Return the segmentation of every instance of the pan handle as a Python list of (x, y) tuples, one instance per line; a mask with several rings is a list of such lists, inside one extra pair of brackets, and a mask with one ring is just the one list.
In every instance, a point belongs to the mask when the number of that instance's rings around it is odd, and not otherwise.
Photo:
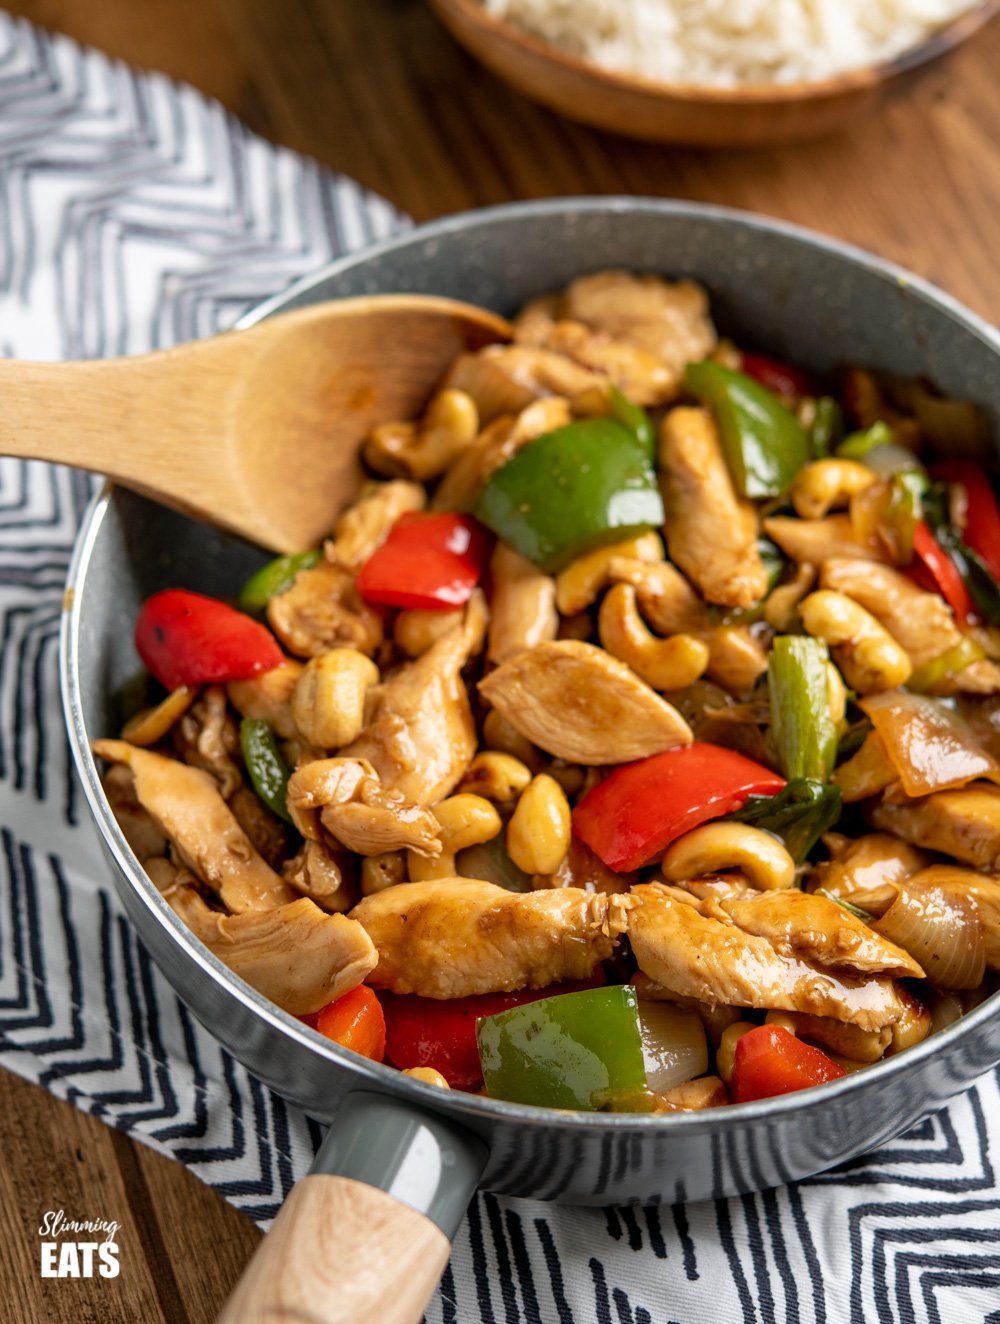
[(293, 1188), (218, 1319), (217, 1324), (418, 1324), (447, 1262), (451, 1244), (486, 1163), (487, 1149), (479, 1139), (438, 1114), (417, 1110), (388, 1096), (358, 1093), (346, 1097), (307, 1175)]

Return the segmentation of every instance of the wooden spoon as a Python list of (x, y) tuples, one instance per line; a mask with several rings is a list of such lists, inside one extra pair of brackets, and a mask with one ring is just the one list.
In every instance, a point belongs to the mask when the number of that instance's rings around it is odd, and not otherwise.
[(359, 485), (358, 445), (373, 424), (415, 416), (455, 355), (510, 337), (511, 327), (502, 317), (468, 304), (431, 296), (381, 295), (328, 302), (274, 316), (246, 330), (234, 331), (143, 356), (53, 364), (0, 360), (0, 454), (58, 462), (98, 472), (149, 497), (280, 553), (316, 546)]

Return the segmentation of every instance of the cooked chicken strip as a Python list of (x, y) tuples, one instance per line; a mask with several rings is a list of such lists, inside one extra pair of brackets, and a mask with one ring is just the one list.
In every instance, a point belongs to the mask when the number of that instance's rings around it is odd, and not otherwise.
[(317, 840), (307, 839), (298, 853), (290, 859), (286, 860), (282, 872), (287, 882), (300, 894), (308, 898), (326, 912), (347, 912), (356, 902), (359, 895), (356, 888), (345, 884), (345, 871), (341, 864), (347, 865), (350, 857), (343, 855), (338, 859), (326, 843)]
[(562, 319), (552, 324), (544, 344), (544, 348), (563, 354), (582, 367), (611, 381), (634, 403), (646, 407), (664, 403), (676, 397), (679, 378), (676, 368), (665, 363), (656, 355), (627, 339), (614, 337), (575, 320)]
[(955, 645), (962, 637), (955, 623), (950, 609), (938, 594), (924, 591), (896, 569), (867, 560), (833, 557), (822, 566), (819, 587), (840, 592), (854, 599), (880, 622), (906, 651), (916, 668)]
[(486, 630), (486, 612), (481, 593), (471, 599), (461, 626), (432, 645), (424, 654), (404, 666), (384, 684), (369, 692), (374, 698), (369, 720), (358, 739), (341, 751), (343, 757), (367, 760), (378, 774), (383, 787), (399, 791), (405, 800), (420, 806), (430, 806), (451, 793), (476, 750), (476, 732), (468, 695), (461, 673), (469, 658), (481, 648)]
[(440, 853), (439, 826), (432, 812), (406, 799), (398, 789), (383, 787), (373, 766), (364, 759), (343, 757), (315, 760), (304, 764), (293, 773), (288, 782), (288, 806), (295, 824), (308, 840), (322, 841), (321, 826), (347, 848), (365, 856), (406, 848), (434, 856)]
[(208, 773), (175, 760), (116, 740), (97, 740), (93, 746), (96, 756), (130, 767), (135, 777), (136, 797), (197, 877), (217, 892), (229, 910), (236, 912), (273, 909), (297, 898), (295, 892), (263, 861), (223, 800), (216, 782)]
[(807, 520), (784, 516), (774, 516), (763, 520), (763, 530), (793, 561), (819, 565), (832, 558), (846, 558), (863, 559), (868, 563), (886, 562), (890, 558), (880, 544), (862, 542), (856, 535), (849, 514), (836, 514), (817, 520)]
[(530, 741), (555, 756), (586, 766), (627, 762), (692, 742), (690, 727), (673, 708), (623, 664), (595, 645), (572, 640), (544, 643), (510, 658), (479, 683), (480, 692), (500, 715)]
[(636, 904), (629, 914), (628, 936), (640, 970), (672, 993), (716, 1005), (800, 1011), (845, 1021), (871, 1031), (898, 1019), (903, 1010), (891, 979), (884, 977), (858, 979), (822, 971), (805, 961), (779, 954), (766, 938), (746, 933), (733, 922), (702, 914), (698, 908), (676, 900), (664, 889), (648, 883), (634, 888), (631, 895)]
[(804, 960), (815, 966), (850, 974), (922, 978), (925, 972), (907, 952), (872, 930), (866, 923), (827, 898), (792, 889), (762, 893), (750, 898), (728, 898), (720, 902), (721, 909), (746, 933), (765, 938), (780, 955)]
[(491, 558), (490, 567), (493, 588), (490, 600), (490, 621), (487, 657), (489, 661), (498, 663), (525, 649), (556, 638), (560, 617), (556, 609), (556, 587), (554, 579), (538, 570), (532, 563), (502, 543), (498, 543)]
[(300, 571), (289, 590), (271, 597), (267, 607), (268, 621), (281, 642), (291, 652), (301, 657), (313, 657), (339, 646), (348, 646), (371, 657), (383, 639), (382, 618), (361, 599), (355, 588), (355, 576), (352, 569), (325, 559), (313, 568)]
[(334, 538), (325, 545), (326, 559), (355, 570), (381, 545), (391, 528), (402, 515), (422, 509), (426, 501), (426, 492), (421, 484), (402, 480), (396, 480), (377, 484), (370, 493), (352, 504), (340, 517), (335, 527)]
[(618, 339), (640, 347), (660, 360), (670, 372), (672, 392), (676, 391), (685, 367), (708, 356), (716, 345), (716, 332), (711, 320), (706, 292), (701, 286), (689, 280), (669, 282), (652, 275), (639, 276), (623, 271), (606, 271), (578, 278), (568, 288), (561, 302), (561, 315), (581, 321)]
[(297, 736), (297, 729), (291, 714), (291, 701), (297, 682), (303, 671), (303, 664), (296, 659), (288, 659), (281, 665), (251, 678), (229, 683), (226, 688), (229, 700), (242, 716), (267, 722), (283, 740)]
[(102, 778), (102, 786), (116, 820), (133, 852), (140, 861), (153, 857), (163, 856), (167, 847), (167, 838), (140, 803), (136, 795), (134, 776), (129, 768), (120, 764), (115, 764), (109, 768)]
[(241, 767), (237, 760), (240, 748), (240, 740), (238, 727), (228, 711), (225, 690), (220, 686), (214, 685), (206, 688), (193, 705), (177, 722), (171, 732), (172, 745), (178, 757), (192, 766), (200, 768), (212, 775), (218, 784), (224, 799), (228, 801), (243, 783)]
[(285, 1011), (298, 1016), (316, 1012), (361, 984), (378, 960), (374, 945), (361, 925), (342, 915), (328, 915), (306, 897), (264, 912), (230, 915), (212, 910), (192, 887), (168, 888), (165, 899), (205, 945), (236, 974)]
[(868, 817), (873, 825), (893, 833), (918, 846), (938, 851), (985, 870), (1000, 871), (1000, 787), (978, 782), (963, 788), (938, 792), (922, 798), (895, 803), (880, 802), (871, 808)]
[(675, 408), (666, 416), (660, 431), (659, 458), (666, 514), (666, 534), (670, 558), (699, 588), (709, 602), (736, 607), (750, 607), (764, 596), (767, 586), (766, 573), (757, 548), (757, 516), (753, 504), (739, 497), (723, 455), (716, 427), (710, 414), (701, 408)]
[(587, 893), (573, 887), (516, 894), (493, 884), (457, 877), (394, 887), (363, 899), (350, 915), (365, 927), (379, 953), (379, 963), (368, 982), (396, 993), (413, 993), (432, 998), (454, 998), (494, 991), (546, 987), (561, 980), (588, 978), (597, 963), (611, 956), (618, 937), (625, 929), (629, 898)]
[(586, 368), (559, 352), (528, 344), (489, 345), (474, 354), (465, 354), (456, 359), (442, 383), (442, 389), (457, 389), (466, 392), (475, 401), (481, 423), (485, 425), (505, 414), (516, 414), (540, 397), (553, 395), (571, 397), (603, 383), (603, 376)]

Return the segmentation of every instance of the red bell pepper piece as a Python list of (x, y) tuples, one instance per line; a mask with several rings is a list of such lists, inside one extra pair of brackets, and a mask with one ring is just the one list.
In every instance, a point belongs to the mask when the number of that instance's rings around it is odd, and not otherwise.
[(984, 469), (973, 461), (953, 460), (932, 466), (929, 471), (932, 477), (950, 483), (958, 483), (964, 487), (967, 499), (966, 521), (962, 534), (962, 541), (978, 555), (995, 579), (1000, 580), (1000, 506)]
[(169, 589), (155, 594), (144, 603), (136, 622), (135, 645), (144, 664), (153, 676), (170, 691), (182, 686), (194, 686), (245, 679), (281, 665), (285, 659), (279, 645), (266, 627), (217, 599), (181, 589)]
[(613, 870), (625, 872), (641, 867), (662, 853), (670, 842), (701, 823), (740, 810), (750, 795), (771, 795), (783, 789), (786, 781), (769, 769), (729, 749), (704, 742), (696, 742), (620, 767), (585, 795), (573, 812), (573, 831)]
[(599, 965), (590, 980), (569, 981), (543, 989), (524, 989), (511, 992), (490, 993), (448, 1000), (440, 1000), (411, 995), (381, 994), (387, 1029), (386, 1053), (388, 1060), (400, 1070), (423, 1065), (438, 1070), (453, 1088), (475, 1090), (482, 1084), (482, 1070), (476, 1036), (476, 1020), (522, 1005), (560, 994), (604, 986), (603, 973)]
[(784, 398), (812, 395), (816, 393), (815, 385), (809, 375), (799, 369), (764, 356), (745, 352), (743, 356), (742, 371), (767, 389)]
[(383, 1010), (376, 994), (367, 986), (361, 985), (328, 1004), (317, 1014), (315, 1027), (319, 1032), (337, 1043), (373, 1060), (381, 1062), (385, 1056), (386, 1040), (386, 1025)]
[(803, 1042), (783, 1027), (763, 1024), (748, 1032), (737, 1041), (730, 1089), (733, 1102), (740, 1103), (801, 1090), (841, 1077), (846, 1074), (842, 1068), (818, 1048)]
[(361, 567), (356, 580), (358, 590), (366, 602), (404, 608), (453, 609), (466, 603), (481, 578), (489, 551), (490, 535), (475, 519), (467, 515), (410, 513), (398, 520), (383, 543)]
[(913, 544), (915, 563), (910, 573), (920, 586), (939, 593), (951, 608), (958, 623), (963, 624), (975, 619), (977, 614), (972, 598), (956, 565), (937, 541), (926, 522), (921, 520), (915, 525)]

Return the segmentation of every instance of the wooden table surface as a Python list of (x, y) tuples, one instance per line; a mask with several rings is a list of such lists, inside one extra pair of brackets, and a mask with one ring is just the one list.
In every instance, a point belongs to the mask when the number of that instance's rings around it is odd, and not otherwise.
[[(928, 277), (994, 321), (1000, 321), (1000, 264), (996, 260), (1000, 191), (1000, 25), (997, 21), (880, 118), (834, 139), (770, 151), (709, 153), (633, 143), (568, 123), (520, 98), (472, 63), (439, 27), (419, 0), (5, 0), (5, 8), (140, 67), (164, 71), (221, 100), (255, 131), (353, 176), (420, 220), (457, 210), (515, 199), (586, 193), (646, 194), (723, 203), (793, 220), (872, 249)], [(202, 1324), (213, 1317), (259, 1237), (252, 1225), (179, 1167), (13, 1077), (0, 1073), (0, 1111), (4, 1156), (0, 1171), (0, 1271), (0, 1316), (15, 1323)], [(122, 1222), (123, 1274), (112, 1281), (41, 1280), (35, 1262), (34, 1210), (86, 1205)]]

